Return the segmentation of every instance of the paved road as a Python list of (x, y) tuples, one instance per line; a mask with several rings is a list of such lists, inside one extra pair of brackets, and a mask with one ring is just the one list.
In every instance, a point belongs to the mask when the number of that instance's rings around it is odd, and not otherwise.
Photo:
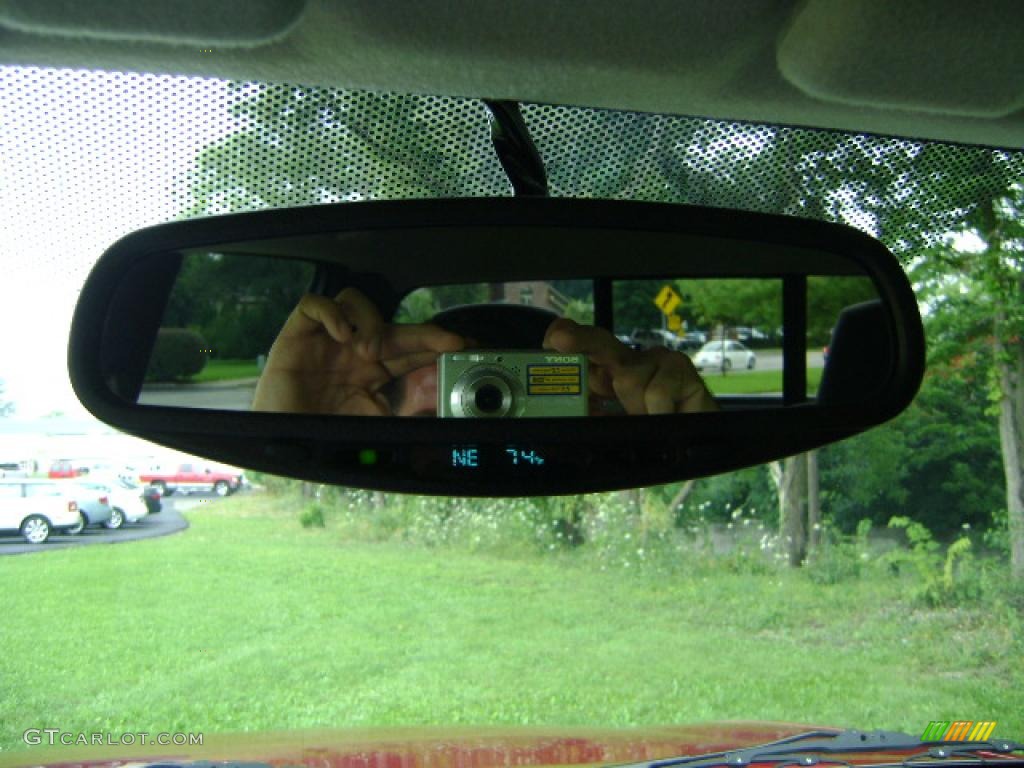
[[(755, 350), (756, 360), (756, 366), (755, 370), (767, 371), (778, 370), (782, 370), (782, 354), (781, 350), (773, 349), (766, 349), (764, 350)], [(807, 352), (807, 364), (808, 368), (822, 368), (824, 364), (823, 354), (821, 350), (813, 350)], [(742, 373), (742, 371), (737, 370), (736, 373)]]
[(140, 396), (139, 403), (148, 405), (233, 410), (250, 410), (255, 390), (255, 383), (247, 381), (236, 385), (229, 385), (222, 383), (215, 385), (206, 385), (200, 384), (156, 389), (147, 387)]
[[(19, 536), (0, 536), (0, 556), (45, 551), (98, 544), (111, 544), (152, 538), (179, 532), (187, 528), (188, 524), (180, 513), (185, 508), (196, 505), (207, 499), (198, 494), (191, 497), (178, 497), (164, 498), (162, 511), (155, 515), (148, 515), (136, 524), (126, 523), (121, 530), (110, 530), (100, 527), (89, 527), (76, 536), (61, 534), (53, 534), (47, 542), (41, 545), (28, 544)], [(218, 498), (211, 494), (207, 497), (211, 500)]]

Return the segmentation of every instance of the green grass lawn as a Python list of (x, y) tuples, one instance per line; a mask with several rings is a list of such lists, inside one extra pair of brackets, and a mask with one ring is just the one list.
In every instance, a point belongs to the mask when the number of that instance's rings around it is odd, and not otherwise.
[(64, 730), (220, 732), (263, 729), (404, 724), (516, 724), (621, 726), (751, 718), (921, 732), (930, 719), (997, 719), (999, 735), (1024, 735), (1024, 668), (1013, 626), (991, 608), (926, 611), (907, 607), (900, 581), (877, 577), (831, 587), (816, 586), (799, 573), (664, 578), (600, 569), (569, 557), (500, 557), (398, 545), (345, 542), (333, 528), (302, 530), (289, 503), (267, 496), (241, 496), (201, 507), (189, 516), (193, 527), (180, 535), (117, 546), (96, 546), (0, 558), (4, 610), (0, 630), (0, 750), (18, 749), (26, 727), (59, 727)]
[(189, 381), (198, 382), (207, 382), (252, 378), (259, 377), (259, 371), (255, 360), (233, 360), (229, 359), (221, 360), (208, 360), (201, 372), (189, 378)]
[[(734, 394), (738, 395), (755, 394), (782, 394), (782, 371), (756, 371), (745, 371), (731, 372), (724, 375), (707, 371), (701, 373), (712, 394)], [(807, 390), (810, 395), (816, 392), (821, 379), (822, 368), (809, 368), (807, 372)]]

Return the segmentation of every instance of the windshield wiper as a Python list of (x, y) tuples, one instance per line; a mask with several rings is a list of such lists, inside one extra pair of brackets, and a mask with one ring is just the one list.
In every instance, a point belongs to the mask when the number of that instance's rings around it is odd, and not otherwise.
[[(757, 746), (730, 751), (691, 756), (682, 756), (620, 766), (620, 768), (674, 768), (681, 765), (690, 768), (715, 768), (721, 766), (741, 768), (756, 763), (769, 763), (777, 766), (854, 765), (848, 761), (830, 756), (877, 752), (886, 753), (915, 750), (898, 761), (890, 760), (869, 763), (873, 766), (900, 768), (930, 765), (940, 761), (943, 768), (955, 768), (959, 766), (997, 765), (1006, 767), (1024, 765), (1024, 755), (1014, 757), (1013, 753), (1024, 752), (1024, 744), (1000, 738), (991, 738), (985, 741), (923, 741), (918, 737), (903, 733), (881, 730), (869, 732), (849, 731), (813, 731)], [(1005, 757), (989, 760), (981, 753), (994, 753)], [(857, 760), (858, 765), (869, 761)]]

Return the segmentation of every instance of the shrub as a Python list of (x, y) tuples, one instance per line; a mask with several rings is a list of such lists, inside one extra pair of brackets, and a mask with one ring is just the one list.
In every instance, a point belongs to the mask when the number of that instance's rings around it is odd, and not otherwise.
[(246, 470), (246, 477), (255, 485), (263, 486), (268, 491), (272, 493), (300, 495), (302, 487), (302, 481), (256, 470)]
[(910, 547), (906, 549), (896, 549), (882, 556), (879, 560), (898, 573), (903, 565), (909, 565), (918, 575), (920, 582), (916, 595), (917, 599), (930, 607), (956, 604), (977, 598), (980, 581), (969, 572), (972, 561), (971, 540), (964, 536), (951, 543), (944, 554), (927, 527), (906, 517), (893, 517), (889, 522), (889, 528), (901, 528), (906, 531)]
[(158, 333), (145, 378), (150, 381), (170, 381), (194, 375), (202, 371), (206, 364), (207, 354), (203, 351), (206, 347), (204, 340), (197, 332), (183, 328), (160, 328)]
[(312, 527), (325, 528), (324, 512), (322, 507), (317, 503), (312, 503), (306, 509), (301, 512), (299, 519), (300, 524), (305, 528), (314, 528)]
[(572, 545), (562, 537), (572, 533), (562, 530), (557, 520), (550, 519), (546, 499), (468, 499), (392, 494), (326, 486), (317, 489), (317, 499), (335, 531), (345, 540), (378, 542), (389, 541), (433, 548), (450, 548), (507, 555), (534, 553)]
[(862, 520), (858, 525), (856, 537), (846, 536), (831, 526), (823, 527), (820, 546), (809, 559), (804, 573), (814, 583), (824, 585), (834, 585), (861, 578), (863, 562), (867, 559), (867, 535), (871, 527), (871, 520)]

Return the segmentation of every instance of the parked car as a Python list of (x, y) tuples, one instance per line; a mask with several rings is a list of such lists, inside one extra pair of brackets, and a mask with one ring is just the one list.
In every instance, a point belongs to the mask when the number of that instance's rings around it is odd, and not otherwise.
[(195, 492), (213, 492), (220, 496), (226, 496), (239, 490), (245, 482), (244, 474), (240, 471), (225, 471), (207, 466), (203, 467), (192, 463), (185, 463), (164, 471), (151, 471), (140, 474), (140, 482), (149, 484), (160, 492), (161, 496), (169, 496), (178, 491), (186, 493)]
[(43, 544), (54, 531), (67, 531), (79, 525), (81, 518), (77, 502), (66, 495), (65, 490), (53, 481), (24, 479), (0, 479), (0, 534), (19, 534), (30, 544)]
[(150, 515), (159, 513), (162, 509), (162, 495), (159, 489), (151, 485), (143, 486), (143, 499), (147, 507), (148, 513)]
[(678, 349), (680, 345), (680, 338), (673, 333), (663, 329), (634, 329), (630, 335), (627, 343), (635, 348), (642, 349), (648, 349), (661, 346), (674, 350)]
[(59, 459), (53, 462), (48, 472), (48, 477), (52, 479), (66, 479), (78, 477), (87, 473), (88, 470), (84, 467), (78, 465), (70, 459)]
[(10, 462), (0, 462), (0, 478), (18, 478), (29, 477), (31, 473), (27, 467), (25, 462), (12, 461)]
[(748, 327), (737, 327), (735, 330), (737, 339), (743, 342), (755, 341), (756, 342), (768, 341), (770, 337), (766, 333), (756, 328)]
[(707, 342), (707, 333), (700, 331), (691, 331), (685, 333), (679, 341), (677, 348), (683, 350), (699, 350), (701, 346)]
[[(110, 519), (102, 525), (109, 529), (120, 529), (127, 523), (136, 523), (149, 513), (149, 503), (146, 498), (147, 489), (130, 478), (116, 477), (93, 478), (88, 481), (78, 481), (81, 486), (103, 495), (109, 499), (111, 510)], [(159, 496), (155, 489), (149, 493), (157, 493), (157, 500)]]
[(724, 341), (716, 340), (705, 344), (694, 358), (694, 363), (697, 370), (709, 369), (730, 370), (734, 368), (745, 368), (749, 370), (754, 368), (756, 364), (756, 355), (740, 342), (728, 340)]
[(77, 478), (73, 480), (57, 480), (53, 482), (67, 497), (75, 499), (79, 510), (79, 522), (65, 531), (71, 535), (77, 535), (90, 526), (107, 525), (113, 519), (114, 515), (108, 494), (91, 483), (85, 482), (81, 479)]

